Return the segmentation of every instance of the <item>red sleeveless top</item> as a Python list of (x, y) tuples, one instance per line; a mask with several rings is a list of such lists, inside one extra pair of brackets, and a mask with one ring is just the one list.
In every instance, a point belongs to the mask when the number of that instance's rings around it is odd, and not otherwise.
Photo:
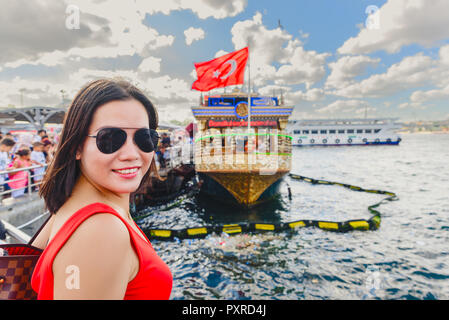
[(53, 262), (57, 254), (66, 242), (81, 223), (91, 216), (97, 213), (111, 213), (120, 219), (126, 226), (129, 232), (131, 241), (139, 260), (139, 270), (135, 278), (128, 283), (124, 299), (127, 300), (162, 300), (169, 299), (172, 287), (172, 276), (168, 267), (155, 252), (147, 237), (145, 236), (146, 241), (110, 206), (100, 203), (94, 203), (80, 209), (68, 219), (47, 246), (40, 257), (33, 272), (31, 283), (33, 290), (37, 292), (39, 300), (53, 300), (54, 280), (52, 269)]

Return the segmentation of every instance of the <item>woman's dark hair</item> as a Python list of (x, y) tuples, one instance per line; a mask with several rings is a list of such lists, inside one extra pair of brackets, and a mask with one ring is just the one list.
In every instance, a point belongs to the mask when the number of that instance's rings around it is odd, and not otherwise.
[[(49, 166), (39, 192), (40, 196), (44, 198), (47, 209), (54, 215), (70, 196), (75, 185), (80, 175), (79, 161), (76, 160), (76, 151), (81, 147), (85, 140), (95, 111), (101, 106), (111, 101), (135, 99), (141, 103), (145, 108), (148, 114), (149, 120), (149, 128), (156, 129), (158, 125), (158, 115), (156, 109), (148, 98), (137, 88), (127, 81), (120, 79), (99, 79), (88, 84), (79, 91), (73, 100), (65, 116), (63, 128), (60, 137), (60, 141), (53, 160)], [(154, 157), (150, 168), (143, 178), (138, 188), (133, 194), (144, 191), (147, 186), (151, 186), (151, 180), (153, 175), (159, 179)]]

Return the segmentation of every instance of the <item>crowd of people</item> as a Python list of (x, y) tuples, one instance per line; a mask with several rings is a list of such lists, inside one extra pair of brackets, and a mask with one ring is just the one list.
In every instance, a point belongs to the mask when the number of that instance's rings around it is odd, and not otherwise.
[[(9, 132), (3, 135), (0, 130), (0, 172), (8, 171), (35, 166), (40, 166), (31, 170), (31, 176), (32, 190), (35, 191), (39, 190), (39, 185), (43, 178), (47, 165), (52, 161), (58, 139), (58, 136), (51, 133), (47, 134), (46, 130), (40, 129), (34, 137), (27, 134), (13, 134)], [(1, 196), (0, 199), (10, 197), (16, 198), (23, 196), (28, 190), (29, 176), (29, 171), (22, 171), (0, 174), (0, 192), (10, 190), (12, 191)]]

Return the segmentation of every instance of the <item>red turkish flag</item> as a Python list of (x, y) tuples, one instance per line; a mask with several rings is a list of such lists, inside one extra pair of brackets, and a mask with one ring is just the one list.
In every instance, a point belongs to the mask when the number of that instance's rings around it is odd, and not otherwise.
[(227, 54), (215, 59), (205, 62), (195, 63), (195, 66), (198, 80), (195, 81), (192, 85), (192, 89), (200, 91), (208, 91), (212, 89), (234, 85), (243, 84), (244, 80), (244, 72), (249, 52), (247, 47), (240, 50)]

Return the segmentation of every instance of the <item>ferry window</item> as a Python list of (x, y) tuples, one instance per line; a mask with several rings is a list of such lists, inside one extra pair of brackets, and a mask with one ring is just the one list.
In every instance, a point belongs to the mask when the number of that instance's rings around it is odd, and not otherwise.
[(336, 130), (329, 130), (329, 134), (335, 134), (336, 132)]
[(380, 132), (381, 129), (375, 129), (374, 132), (376, 133)]
[(357, 129), (357, 133), (363, 133), (363, 130), (361, 129)]
[(345, 132), (345, 130), (338, 130), (339, 135), (340, 134), (344, 134)]
[(348, 129), (347, 131), (348, 135), (350, 133), (354, 133), (354, 130), (352, 129)]
[(323, 134), (327, 134), (327, 130), (320, 130), (320, 133)]
[(312, 130), (311, 133), (314, 134), (318, 134), (318, 130)]
[(303, 130), (302, 133), (305, 134), (309, 134), (309, 130)]
[(371, 129), (367, 129), (366, 128), (365, 133), (370, 133), (373, 131)]
[(302, 132), (299, 130), (294, 130), (293, 133), (295, 134), (299, 134)]

